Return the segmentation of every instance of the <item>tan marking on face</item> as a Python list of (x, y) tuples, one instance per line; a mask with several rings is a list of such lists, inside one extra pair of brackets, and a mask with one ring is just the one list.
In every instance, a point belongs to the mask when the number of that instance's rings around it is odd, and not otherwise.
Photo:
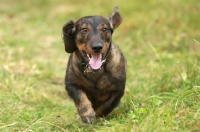
[(96, 28), (100, 31), (103, 31), (104, 28), (108, 28), (109, 27), (105, 24), (102, 24), (100, 25)]
[(77, 41), (77, 46), (79, 50), (83, 51), (87, 50), (85, 48), (85, 43), (78, 43)]
[(110, 44), (109, 42), (106, 42), (102, 50), (102, 53), (105, 55), (107, 52), (109, 48)]

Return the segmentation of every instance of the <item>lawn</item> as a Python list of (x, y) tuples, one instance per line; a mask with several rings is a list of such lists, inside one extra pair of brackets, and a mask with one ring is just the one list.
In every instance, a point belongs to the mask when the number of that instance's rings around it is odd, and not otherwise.
[[(104, 0), (99, 1), (89, 0), (36, 0), (32, 1), (26, 0), (1, 0), (0, 3), (0, 131), (5, 132), (56, 132), (60, 131), (73, 132), (88, 132), (92, 131), (99, 132), (166, 132), (174, 131), (183, 132), (200, 132), (200, 23), (200, 0), (155, 0), (143, 1), (135, 0), (127, 2), (120, 0), (114, 0), (110, 1)], [(123, 23), (115, 31), (113, 35), (113, 40), (120, 47), (127, 59), (128, 66), (126, 87), (125, 94), (119, 106), (106, 118), (99, 118), (91, 125), (83, 124), (75, 109), (74, 103), (70, 100), (64, 87), (64, 79), (67, 62), (69, 55), (64, 50), (64, 46), (61, 33), (62, 26), (70, 19), (76, 20), (83, 16), (90, 15), (101, 15), (106, 17), (110, 15), (115, 5), (118, 6), (123, 18)]]

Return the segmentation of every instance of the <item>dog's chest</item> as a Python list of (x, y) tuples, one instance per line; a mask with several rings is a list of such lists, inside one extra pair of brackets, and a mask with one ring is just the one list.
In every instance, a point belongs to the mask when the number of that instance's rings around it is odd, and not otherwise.
[(84, 83), (90, 83), (85, 85), (86, 86), (91, 86), (92, 89), (96, 91), (96, 90), (100, 92), (100, 91), (104, 91), (108, 88), (110, 90), (114, 90), (112, 77), (111, 76), (110, 72), (106, 71), (106, 73), (104, 69), (102, 69), (102, 71), (98, 73), (90, 73), (84, 76), (91, 81), (87, 82)]

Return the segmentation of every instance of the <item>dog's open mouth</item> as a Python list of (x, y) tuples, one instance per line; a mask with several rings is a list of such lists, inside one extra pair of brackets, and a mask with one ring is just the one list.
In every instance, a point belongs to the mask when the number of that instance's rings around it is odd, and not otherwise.
[(101, 68), (103, 62), (102, 59), (102, 54), (89, 54), (91, 55), (87, 54), (87, 56), (89, 60), (89, 64), (90, 68), (94, 69), (92, 70), (97, 70)]

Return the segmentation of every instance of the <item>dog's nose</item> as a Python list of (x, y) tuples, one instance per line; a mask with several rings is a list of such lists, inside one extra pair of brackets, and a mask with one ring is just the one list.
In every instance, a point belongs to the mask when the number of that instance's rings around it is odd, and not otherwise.
[(92, 45), (92, 49), (95, 53), (99, 53), (102, 49), (102, 45), (99, 43), (95, 44)]

